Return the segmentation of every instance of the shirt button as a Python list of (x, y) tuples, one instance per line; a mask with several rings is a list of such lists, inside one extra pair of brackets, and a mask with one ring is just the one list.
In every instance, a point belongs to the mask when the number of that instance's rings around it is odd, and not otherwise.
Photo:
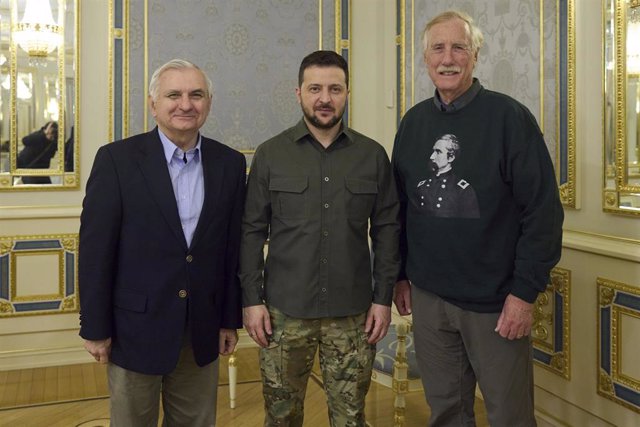
[(329, 235), (329, 232), (327, 231), (323, 231), (322, 234), (325, 238), (326, 237)]
[(424, 206), (424, 202), (421, 202), (420, 205), (423, 206)]
[(191, 263), (193, 259), (193, 256), (191, 255), (187, 255), (186, 260), (189, 263)]
[(441, 201), (442, 201), (442, 197), (438, 197), (438, 200)]
[(438, 203), (436, 206), (439, 208), (442, 206)]
[(326, 292), (326, 288), (323, 288), (321, 289), (323, 293)]
[(328, 177), (324, 177), (324, 181), (327, 182), (331, 179)]
[(324, 265), (325, 264), (329, 261), (325, 258), (322, 258), (321, 261)]
[(187, 291), (183, 289), (178, 292), (178, 296), (181, 298), (186, 298), (187, 294)]
[(324, 206), (325, 209), (327, 209), (331, 206), (330, 205), (329, 203), (325, 203)]
[(441, 186), (441, 188), (445, 189), (443, 188), (447, 187), (443, 184)]
[(424, 199), (424, 196), (421, 196), (421, 199)]

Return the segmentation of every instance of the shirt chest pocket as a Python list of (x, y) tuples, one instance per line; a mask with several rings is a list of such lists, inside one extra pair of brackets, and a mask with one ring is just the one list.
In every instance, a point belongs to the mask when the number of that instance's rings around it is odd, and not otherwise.
[(368, 219), (371, 215), (378, 192), (377, 181), (353, 178), (346, 177), (345, 180), (345, 185), (347, 189), (345, 193), (347, 212), (348, 217), (352, 219), (363, 220)]
[(282, 218), (297, 219), (303, 219), (308, 217), (308, 200), (307, 202), (308, 177), (303, 177), (272, 178), (269, 183), (269, 189), (271, 196), (272, 211), (274, 215)]

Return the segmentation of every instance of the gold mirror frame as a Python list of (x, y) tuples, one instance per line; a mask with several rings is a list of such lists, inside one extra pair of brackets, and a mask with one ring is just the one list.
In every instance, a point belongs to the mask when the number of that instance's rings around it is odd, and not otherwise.
[[(629, 78), (640, 80), (640, 74), (631, 74), (627, 72), (627, 24), (628, 10), (635, 12), (640, 26), (640, 0), (603, 0), (603, 182), (603, 211), (613, 213), (640, 217), (640, 111), (637, 112), (635, 121), (630, 121), (628, 100)], [(628, 132), (635, 123), (635, 147), (632, 152), (628, 139)], [(640, 92), (637, 88), (640, 82), (636, 82), (636, 109), (640, 109)]]
[[(80, 114), (79, 110), (80, 88), (80, 4), (79, 0), (51, 0), (54, 19), (58, 25), (63, 24), (59, 32), (62, 39), (62, 45), (43, 58), (32, 59), (17, 43), (15, 34), (18, 24), (24, 15), (25, 0), (1, 0), (0, 7), (8, 19), (2, 19), (2, 54), (8, 56), (0, 74), (9, 83), (8, 96), (1, 100), (9, 103), (9, 108), (3, 109), (3, 115), (8, 113), (10, 117), (3, 117), (3, 123), (9, 123), (8, 142), (3, 135), (2, 167), (0, 171), (0, 191), (52, 191), (64, 189), (74, 189), (79, 187), (79, 130)], [(40, 78), (50, 77), (52, 97), (57, 103), (57, 120), (59, 131), (56, 143), (57, 148), (47, 168), (18, 168), (18, 156), (23, 147), (22, 138), (36, 131), (52, 118), (43, 118), (38, 114), (47, 109), (41, 99), (20, 103), (18, 92), (21, 76), (30, 75), (36, 80), (38, 71), (46, 67), (54, 67), (54, 72), (43, 74)], [(23, 177), (41, 177), (50, 179), (53, 183), (22, 183)], [(30, 111), (26, 126), (21, 124), (23, 108)], [(65, 169), (65, 154), (72, 152), (73, 163)], [(70, 79), (73, 83), (72, 97), (67, 96), (68, 83)], [(73, 7), (71, 19), (61, 23), (69, 9)], [(71, 139), (72, 148), (65, 150), (65, 143)], [(73, 117), (72, 123), (68, 122), (67, 117)], [(68, 103), (69, 97), (74, 102)]]

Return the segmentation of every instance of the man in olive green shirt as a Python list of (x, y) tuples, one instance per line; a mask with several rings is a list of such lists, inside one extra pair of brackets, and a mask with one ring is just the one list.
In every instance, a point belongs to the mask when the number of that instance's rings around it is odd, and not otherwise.
[[(304, 117), (298, 124), (262, 144), (255, 153), (249, 176), (241, 243), (240, 276), (243, 290), (244, 326), (259, 346), (266, 416), (265, 425), (302, 426), (304, 396), (315, 353), (318, 348), (332, 426), (364, 426), (364, 399), (369, 387), (376, 342), (385, 336), (389, 325), (393, 285), (399, 271), (398, 239), (399, 233), (397, 196), (388, 158), (383, 147), (374, 141), (346, 127), (342, 120), (348, 93), (348, 68), (345, 60), (333, 51), (317, 51), (305, 57), (300, 67), (297, 95)], [(372, 240), (373, 264), (373, 281), (368, 234)], [(270, 244), (265, 263), (263, 248), (268, 237)]]

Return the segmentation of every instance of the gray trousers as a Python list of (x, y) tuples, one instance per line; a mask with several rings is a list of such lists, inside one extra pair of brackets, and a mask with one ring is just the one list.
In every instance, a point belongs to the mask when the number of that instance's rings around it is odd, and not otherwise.
[(185, 345), (182, 349), (177, 366), (171, 373), (164, 375), (147, 375), (124, 369), (112, 363), (107, 366), (110, 394), (110, 414), (112, 427), (158, 427), (160, 394), (162, 396), (163, 416), (163, 427), (187, 426), (192, 427), (215, 427), (218, 377), (218, 360), (200, 368), (195, 362), (191, 346)]
[(536, 426), (533, 410), (533, 382), (532, 349), (529, 337), (513, 340), (504, 339), (494, 330), (500, 313), (478, 313), (462, 309), (447, 302), (435, 295), (412, 286), (412, 306), (416, 354), (427, 401), (431, 409), (430, 427), (444, 427), (475, 426), (474, 408), (475, 388), (478, 382), (484, 399), (489, 422), (492, 427), (527, 427)]

